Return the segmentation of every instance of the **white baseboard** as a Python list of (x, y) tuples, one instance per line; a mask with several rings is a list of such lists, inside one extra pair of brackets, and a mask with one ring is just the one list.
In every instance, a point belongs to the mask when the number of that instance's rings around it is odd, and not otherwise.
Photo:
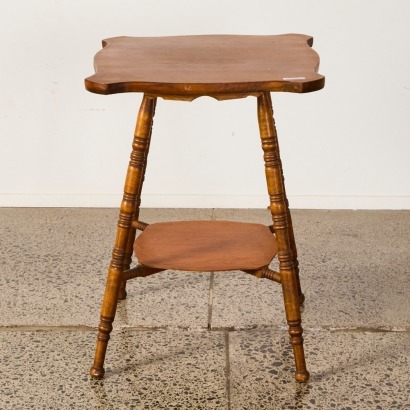
[[(165, 195), (145, 194), (142, 200), (142, 207), (151, 208), (264, 208), (268, 206), (268, 195)], [(289, 195), (290, 207), (296, 209), (379, 209), (406, 210), (410, 209), (410, 196), (325, 196), (321, 195), (313, 196), (307, 196)], [(0, 207), (73, 207), (118, 208), (121, 201), (121, 194), (94, 195), (72, 194), (0, 194)]]

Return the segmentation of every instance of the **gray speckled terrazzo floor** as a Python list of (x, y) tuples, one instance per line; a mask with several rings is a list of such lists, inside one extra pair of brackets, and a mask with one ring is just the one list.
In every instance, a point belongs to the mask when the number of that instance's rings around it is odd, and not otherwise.
[[(410, 409), (410, 297), (410, 211), (327, 211), (295, 210), (293, 215), (301, 269), (302, 286), (306, 296), (302, 317), (305, 334), (305, 348), (311, 379), (308, 384), (299, 384), (293, 381), (293, 358), (287, 335), (281, 291), (277, 284), (238, 272), (190, 273), (168, 271), (128, 282), (128, 299), (119, 303), (106, 361), (107, 374), (104, 381), (91, 381), (87, 374), (92, 360), (100, 306), (115, 230), (118, 211), (114, 209), (3, 209), (0, 214), (0, 409), (323, 409)], [(194, 219), (219, 219), (271, 223), (267, 210), (177, 209), (143, 209), (141, 218), (147, 222)]]

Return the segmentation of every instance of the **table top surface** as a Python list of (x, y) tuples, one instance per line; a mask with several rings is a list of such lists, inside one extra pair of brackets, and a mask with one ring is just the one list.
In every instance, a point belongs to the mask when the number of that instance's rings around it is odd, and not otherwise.
[(252, 36), (244, 35), (208, 35), (157, 37), (117, 37), (103, 40), (103, 49), (96, 54), (94, 61), (95, 74), (85, 79), (86, 90), (101, 94), (110, 94), (126, 92), (141, 92), (158, 95), (195, 95), (248, 94), (270, 91), (277, 91), (303, 93), (319, 90), (324, 87), (324, 77), (317, 73), (319, 65), (319, 55), (311, 48), (313, 41), (312, 37), (300, 34), (287, 34), (283, 35)]

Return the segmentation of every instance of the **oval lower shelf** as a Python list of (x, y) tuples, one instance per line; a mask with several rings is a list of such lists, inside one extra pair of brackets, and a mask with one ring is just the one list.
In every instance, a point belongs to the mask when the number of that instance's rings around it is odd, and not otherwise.
[(258, 269), (269, 264), (277, 252), (277, 247), (275, 237), (271, 232), (268, 227), (261, 224), (221, 221), (181, 221), (177, 222), (156, 223), (148, 225), (135, 242), (134, 249), (139, 264), (153, 268), (192, 271), (214, 271), (247, 270)]

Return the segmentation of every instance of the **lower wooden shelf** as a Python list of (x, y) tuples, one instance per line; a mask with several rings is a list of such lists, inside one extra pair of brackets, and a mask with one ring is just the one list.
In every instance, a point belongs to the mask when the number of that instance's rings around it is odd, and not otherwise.
[(260, 224), (222, 221), (182, 221), (179, 222), (155, 223), (147, 226), (135, 242), (134, 249), (139, 264), (152, 268), (207, 272), (208, 271), (248, 270), (258, 269), (269, 264), (277, 252), (276, 239), (268, 227)]

